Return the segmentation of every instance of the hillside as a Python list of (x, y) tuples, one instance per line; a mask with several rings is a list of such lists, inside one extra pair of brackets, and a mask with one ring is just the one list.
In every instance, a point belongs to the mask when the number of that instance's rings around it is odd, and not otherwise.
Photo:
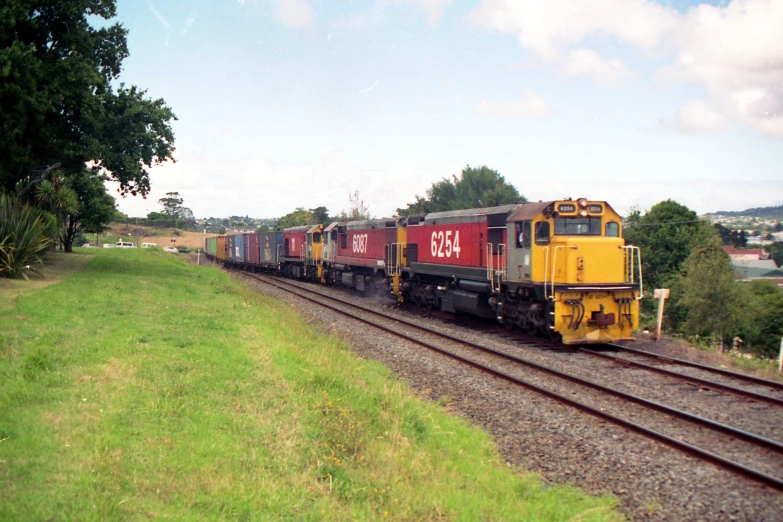
[(705, 217), (752, 217), (770, 219), (783, 219), (783, 205), (770, 207), (761, 207), (748, 209), (741, 211), (721, 211), (705, 214)]
[[(100, 243), (114, 243), (120, 238), (140, 244), (144, 242), (156, 243), (159, 247), (170, 246), (185, 246), (191, 248), (203, 248), (205, 237), (211, 237), (217, 234), (203, 234), (202, 232), (179, 230), (172, 228), (157, 228), (142, 226), (126, 223), (112, 223), (107, 231), (100, 236)], [(95, 243), (95, 235), (86, 236), (90, 243)]]

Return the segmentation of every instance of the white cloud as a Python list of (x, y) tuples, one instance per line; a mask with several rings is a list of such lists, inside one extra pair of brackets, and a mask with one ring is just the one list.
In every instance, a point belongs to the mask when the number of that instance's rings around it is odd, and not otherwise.
[(553, 60), (559, 57), (563, 49), (576, 45), (589, 36), (611, 36), (643, 49), (652, 50), (657, 47), (663, 35), (671, 31), (677, 23), (677, 13), (649, 0), (592, 0), (588, 2), (576, 2), (569, 0), (482, 0), (480, 5), (467, 15), (468, 21), (477, 27), (509, 34), (516, 34), (521, 44), (537, 53), (542, 58)]
[(677, 49), (675, 61), (664, 73), (667, 78), (683, 81), (697, 82), (706, 86), (714, 102), (726, 116), (745, 123), (760, 132), (783, 138), (783, 32), (783, 3), (778, 0), (735, 0), (726, 6), (701, 5), (689, 11), (685, 17), (683, 29), (674, 36)]
[(609, 39), (632, 46), (649, 56), (670, 61), (660, 77), (681, 82), (697, 82), (709, 90), (711, 111), (727, 119), (742, 122), (765, 134), (783, 138), (783, 32), (780, 28), (783, 17), (783, 3), (779, 0), (734, 0), (723, 6), (702, 4), (682, 13), (649, 0), (595, 0), (577, 3), (570, 0), (483, 0), (466, 17), (476, 27), (516, 35), (521, 45), (530, 50), (543, 62), (552, 64), (567, 73), (587, 75), (599, 83), (612, 83), (627, 75), (628, 71), (620, 60), (605, 60), (593, 51), (580, 48), (583, 42), (596, 38)]
[[(395, 210), (413, 199), (413, 193), (423, 194), (431, 181), (442, 177), (442, 173), (413, 168), (380, 169), (357, 165), (337, 150), (296, 163), (279, 161), (263, 156), (241, 156), (178, 150), (175, 154), (178, 161), (151, 168), (152, 191), (146, 200), (140, 197), (119, 198), (116, 194), (117, 183), (107, 183), (111, 194), (115, 195), (121, 210), (131, 216), (142, 216), (160, 209), (157, 201), (171, 191), (178, 191), (197, 217), (236, 215), (248, 215), (256, 217), (279, 217), (293, 211), (298, 207), (313, 208), (323, 205), (333, 214), (349, 207), (348, 194), (358, 189), (362, 198), (370, 207), (370, 211), (379, 217), (394, 215)], [(317, 183), (313, 180), (330, 179), (330, 183)]]
[(525, 116), (538, 117), (547, 115), (549, 111), (546, 101), (539, 95), (531, 91), (526, 91), (523, 96), (522, 100), (515, 102), (491, 102), (486, 99), (482, 99), (476, 110), (478, 115), (493, 118), (503, 118)]
[(605, 85), (614, 85), (632, 74), (620, 59), (606, 59), (602, 57), (596, 52), (590, 49), (580, 48), (570, 52), (564, 59), (560, 70), (566, 74), (573, 76), (586, 76), (592, 78), (595, 83)]
[(437, 24), (445, 9), (453, 0), (395, 0), (395, 3), (400, 4), (410, 4), (427, 14), (431, 25)]
[(726, 120), (722, 115), (715, 111), (702, 101), (698, 100), (694, 100), (687, 103), (678, 110), (676, 122), (676, 128), (683, 132), (690, 133), (707, 132), (720, 130), (725, 126)]
[(294, 29), (306, 31), (313, 31), (315, 24), (315, 17), (314, 12), (310, 4), (305, 0), (274, 0), (276, 18), (285, 26)]

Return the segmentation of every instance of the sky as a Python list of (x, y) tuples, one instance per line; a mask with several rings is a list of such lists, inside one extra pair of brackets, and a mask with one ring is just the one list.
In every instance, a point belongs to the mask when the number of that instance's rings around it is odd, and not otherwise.
[(783, 0), (743, 0), (700, 2), (681, 0), (369, 0), (119, 0), (116, 20), (129, 30), (129, 56), (125, 61), (120, 81), (146, 88), (148, 97), (163, 98), (175, 112), (176, 162), (152, 168), (150, 196), (118, 198), (119, 209), (133, 217), (162, 209), (156, 200), (175, 190), (197, 217), (278, 217), (296, 209), (326, 206), (333, 215), (349, 205), (348, 195), (357, 189), (375, 217), (390, 216), (436, 182), (459, 172), (467, 165), (495, 168), (530, 201), (585, 197), (608, 202), (621, 213), (671, 198), (701, 213), (783, 204)]

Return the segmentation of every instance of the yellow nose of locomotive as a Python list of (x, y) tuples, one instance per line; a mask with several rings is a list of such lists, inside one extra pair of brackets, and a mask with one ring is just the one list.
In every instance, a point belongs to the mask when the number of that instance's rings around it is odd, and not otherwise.
[(603, 343), (621, 340), (633, 340), (632, 333), (638, 327), (639, 315), (638, 299), (640, 290), (631, 281), (629, 275), (629, 255), (622, 239), (618, 238), (599, 237), (583, 238), (565, 238), (557, 247), (557, 255), (553, 261), (554, 269), (550, 292), (554, 298), (553, 323), (550, 327), (561, 335), (563, 344)]

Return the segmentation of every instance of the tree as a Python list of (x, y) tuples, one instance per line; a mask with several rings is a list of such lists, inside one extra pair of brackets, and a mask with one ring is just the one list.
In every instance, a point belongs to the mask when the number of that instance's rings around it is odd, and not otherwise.
[[(744, 248), (747, 244), (747, 240), (748, 234), (743, 230), (734, 230), (726, 227), (719, 223), (715, 223), (714, 227), (724, 245), (732, 246), (738, 248)], [(754, 235), (758, 235), (757, 231)]]
[(322, 224), (326, 225), (330, 224), (333, 220), (329, 215), (328, 210), (325, 206), (320, 206), (313, 209), (308, 210), (313, 216), (315, 224)]
[(397, 209), (398, 214), (404, 216), (451, 210), (488, 207), (527, 201), (514, 186), (506, 182), (504, 177), (496, 171), (485, 166), (474, 168), (467, 165), (461, 172), (459, 177), (452, 175), (451, 179), (446, 178), (432, 184), (431, 188), (427, 190), (427, 199), (416, 195), (414, 203), (409, 203), (406, 208)]
[(158, 203), (162, 205), (164, 208), (163, 214), (174, 219), (176, 227), (179, 227), (179, 221), (181, 220), (185, 226), (191, 226), (195, 224), (195, 218), (191, 209), (182, 205), (183, 201), (178, 192), (167, 192), (166, 197), (158, 200)]
[(107, 191), (104, 182), (105, 178), (90, 170), (83, 170), (80, 175), (72, 177), (70, 184), (77, 197), (78, 202), (75, 210), (67, 215), (64, 228), (60, 231), (60, 238), (66, 252), (71, 252), (75, 238), (82, 233), (99, 233), (104, 231), (111, 220), (115, 217), (116, 205), (114, 198)]
[(183, 198), (179, 197), (179, 192), (167, 192), (165, 198), (158, 199), (158, 203), (164, 207), (163, 213), (171, 217), (179, 217), (180, 209), (182, 208)]
[(668, 283), (682, 273), (685, 261), (695, 248), (707, 245), (716, 234), (715, 230), (706, 222), (700, 219), (695, 212), (672, 200), (666, 200), (655, 205), (643, 215), (637, 208), (627, 220), (627, 228), (624, 233), (627, 243), (640, 247), (642, 257), (645, 288), (661, 288), (664, 282)]
[(748, 303), (747, 292), (735, 279), (735, 273), (729, 257), (723, 250), (720, 242), (716, 237), (703, 245), (696, 247), (684, 263), (685, 275), (682, 281), (682, 293), (681, 304), (687, 311), (686, 330), (695, 334), (711, 336), (721, 342), (739, 332), (745, 319), (744, 311)]
[(764, 247), (766, 251), (770, 253), (771, 257), (779, 268), (783, 263), (783, 242), (778, 241)]
[(773, 357), (778, 353), (781, 337), (783, 337), (783, 291), (772, 282), (755, 280), (748, 284), (751, 301), (751, 305), (746, 313), (748, 320), (742, 332), (742, 336), (745, 341), (747, 347), (760, 354), (769, 357)]
[(277, 222), (273, 230), (280, 231), (292, 227), (316, 224), (315, 217), (312, 212), (300, 207), (294, 211), (281, 217)]
[(120, 183), (120, 193), (146, 196), (149, 190), (149, 167), (172, 159), (174, 137), (169, 123), (177, 118), (162, 99), (154, 100), (146, 97), (146, 92), (134, 86), (114, 85), (120, 74), (122, 61), (128, 56), (127, 32), (119, 23), (94, 29), (87, 17), (97, 17), (108, 21), (116, 15), (115, 0), (16, 0), (0, 5), (0, 158), (0, 188), (10, 194), (17, 185), (23, 187), (43, 181), (51, 171), (48, 167), (59, 163), (67, 176), (78, 174), (87, 162)]
[(358, 190), (356, 190), (352, 193), (349, 193), (349, 209), (347, 213), (344, 209), (341, 211), (338, 217), (339, 221), (359, 221), (373, 219), (374, 216), (370, 213), (369, 206), (361, 198)]

